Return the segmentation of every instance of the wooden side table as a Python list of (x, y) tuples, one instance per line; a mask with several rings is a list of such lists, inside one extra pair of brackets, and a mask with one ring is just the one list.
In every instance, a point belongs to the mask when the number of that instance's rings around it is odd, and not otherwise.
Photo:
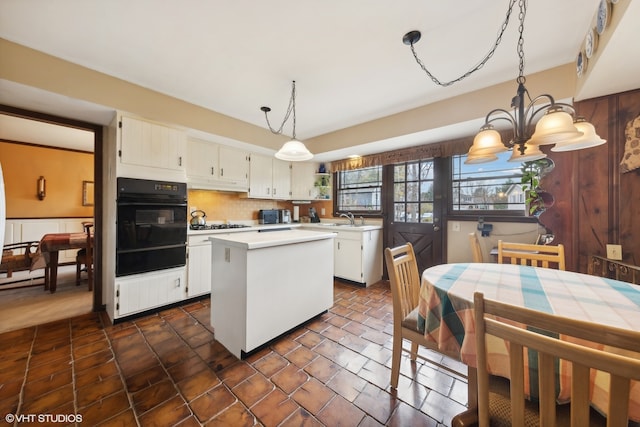
[(635, 284), (640, 284), (640, 267), (617, 260), (613, 260), (599, 255), (592, 255), (588, 267), (588, 274), (610, 278)]

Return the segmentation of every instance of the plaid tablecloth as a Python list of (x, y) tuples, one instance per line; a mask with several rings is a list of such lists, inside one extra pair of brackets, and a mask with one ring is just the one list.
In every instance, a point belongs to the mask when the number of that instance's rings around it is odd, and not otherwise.
[(83, 232), (78, 233), (53, 233), (44, 235), (39, 244), (37, 253), (32, 262), (31, 270), (42, 268), (49, 264), (50, 252), (57, 252), (61, 250), (86, 248), (87, 244), (87, 234)]
[[(429, 268), (423, 272), (419, 306), (419, 325), (424, 329), (426, 337), (436, 343), (444, 354), (459, 354), (461, 361), (472, 367), (476, 366), (475, 326), (473, 308), (473, 294), (477, 291), (482, 292), (487, 298), (593, 323), (597, 327), (600, 323), (640, 332), (640, 286), (605, 278), (558, 270), (505, 264), (479, 263), (464, 264), (445, 264)], [(508, 353), (505, 342), (496, 338), (488, 343), (489, 354), (489, 369), (493, 374), (508, 377)], [(603, 413), (608, 403), (608, 375), (598, 372), (593, 378), (592, 405)], [(633, 382), (631, 392), (629, 419), (640, 422), (640, 383)], [(560, 365), (558, 402), (568, 401), (570, 395), (570, 373)], [(528, 388), (537, 389), (537, 378), (528, 371), (525, 380)]]

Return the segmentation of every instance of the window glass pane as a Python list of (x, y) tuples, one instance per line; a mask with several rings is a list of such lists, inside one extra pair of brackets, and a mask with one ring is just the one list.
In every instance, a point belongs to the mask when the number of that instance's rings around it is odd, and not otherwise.
[(341, 171), (337, 173), (337, 186), (336, 211), (349, 211), (357, 213), (381, 213), (382, 166), (373, 167), (346, 171)]
[(402, 201), (405, 201), (405, 184), (403, 183), (398, 183), (394, 184), (394, 201), (398, 202)]
[(427, 162), (421, 162), (420, 173), (420, 179), (423, 180), (432, 180), (434, 179), (433, 170), (433, 163), (434, 162), (431, 161)]
[(398, 203), (394, 204), (394, 221), (397, 222), (404, 222), (405, 218), (405, 207), (404, 203)]
[(408, 203), (407, 202), (406, 207), (407, 214), (405, 222), (410, 223), (416, 223), (420, 222), (419, 204), (417, 203)]
[(419, 183), (417, 182), (408, 182), (406, 186), (407, 186), (407, 190), (406, 199), (408, 201), (419, 201)]
[(406, 165), (407, 169), (406, 180), (409, 181), (414, 181), (419, 179), (419, 163), (410, 163)]
[(433, 182), (431, 181), (427, 181), (425, 182), (421, 182), (420, 185), (420, 200), (423, 201), (433, 201)]
[(523, 214), (525, 209), (524, 196), (520, 197), (522, 192), (520, 183), (523, 164), (508, 162), (512, 152), (509, 151), (497, 154), (499, 160), (488, 163), (465, 165), (466, 155), (452, 157), (453, 164), (452, 171), (452, 209), (461, 213), (487, 210), (512, 212), (517, 215)]
[(404, 164), (399, 164), (401, 165), (395, 165), (394, 168), (394, 182), (397, 182), (404, 181), (405, 173), (405, 169), (406, 169)]
[(420, 206), (420, 222), (426, 223), (432, 223), (433, 221), (433, 203), (421, 203)]

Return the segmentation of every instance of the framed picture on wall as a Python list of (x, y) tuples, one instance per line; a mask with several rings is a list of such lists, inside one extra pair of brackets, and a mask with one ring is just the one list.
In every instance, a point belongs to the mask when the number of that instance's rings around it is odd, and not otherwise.
[(94, 182), (92, 181), (83, 181), (82, 206), (93, 206), (94, 204)]

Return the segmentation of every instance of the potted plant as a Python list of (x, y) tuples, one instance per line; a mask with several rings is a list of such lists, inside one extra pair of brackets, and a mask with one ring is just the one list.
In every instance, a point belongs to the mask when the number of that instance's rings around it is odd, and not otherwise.
[(525, 195), (525, 203), (528, 215), (538, 216), (554, 203), (553, 196), (540, 188), (539, 184), (543, 176), (553, 168), (553, 162), (547, 158), (532, 161), (524, 162), (522, 168), (521, 187)]

